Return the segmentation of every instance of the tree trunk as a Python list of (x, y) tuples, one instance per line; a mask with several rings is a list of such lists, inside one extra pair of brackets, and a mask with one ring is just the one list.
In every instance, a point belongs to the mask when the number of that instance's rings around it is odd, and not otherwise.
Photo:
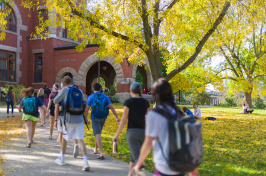
[(245, 98), (249, 106), (249, 108), (253, 108), (252, 103), (252, 101), (251, 96), (252, 92), (247, 93), (249, 92), (245, 92)]

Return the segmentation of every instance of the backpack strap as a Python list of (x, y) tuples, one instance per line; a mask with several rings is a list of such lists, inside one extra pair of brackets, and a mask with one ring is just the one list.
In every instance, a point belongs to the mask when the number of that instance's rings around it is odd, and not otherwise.
[[(167, 119), (167, 121), (172, 118), (174, 117), (170, 115), (170, 114), (163, 110), (158, 108), (154, 108), (156, 109), (151, 110), (161, 115), (165, 118)], [(162, 153), (165, 160), (168, 161), (168, 160), (165, 154), (164, 153), (162, 145), (159, 139), (159, 137), (157, 137), (156, 140), (157, 140)]]

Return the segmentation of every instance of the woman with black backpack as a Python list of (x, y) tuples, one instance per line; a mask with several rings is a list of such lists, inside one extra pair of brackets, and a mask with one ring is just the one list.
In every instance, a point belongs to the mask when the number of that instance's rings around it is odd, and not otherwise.
[(52, 137), (52, 136), (54, 128), (54, 124), (55, 120), (54, 115), (55, 117), (54, 113), (55, 109), (55, 105), (53, 101), (53, 100), (56, 96), (58, 94), (59, 84), (54, 84), (53, 86), (53, 90), (52, 88), (53, 92), (51, 94), (50, 92), (49, 98), (49, 102), (47, 108), (48, 110), (49, 108), (49, 114), (47, 111), (47, 116), (49, 116), (50, 120), (50, 133), (49, 138), (51, 141)]
[(9, 87), (6, 97), (7, 109), (7, 119), (9, 116), (9, 109), (11, 104), (11, 107), (12, 117), (14, 117), (13, 112), (14, 114), (14, 105), (16, 104), (15, 97), (15, 93), (13, 91), (13, 87), (11, 87), (13, 86)]
[[(146, 122), (145, 135), (145, 139), (141, 149), (141, 152), (137, 163), (134, 169), (138, 174), (145, 165), (144, 161), (150, 152), (153, 147), (153, 159), (155, 166), (155, 172), (154, 176), (185, 176), (185, 173), (173, 169), (172, 167), (170, 168), (168, 160), (170, 156), (169, 151), (169, 137), (168, 121), (166, 117), (157, 111), (162, 111), (170, 116), (180, 117), (183, 113), (175, 104), (171, 86), (165, 78), (160, 78), (153, 84), (151, 93), (154, 97), (156, 104), (156, 109), (151, 111), (147, 115)], [(191, 176), (197, 176), (197, 170), (195, 170), (194, 174), (190, 173)]]
[(36, 125), (39, 119), (39, 115), (38, 108), (40, 107), (47, 111), (46, 107), (43, 103), (40, 98), (34, 96), (34, 89), (31, 87), (23, 89), (22, 88), (21, 92), (24, 98), (23, 98), (18, 107), (19, 112), (21, 112), (23, 108), (23, 113), (22, 120), (26, 122), (25, 123), (27, 134), (28, 143), (25, 147), (30, 148), (32, 143), (33, 143), (33, 139)]

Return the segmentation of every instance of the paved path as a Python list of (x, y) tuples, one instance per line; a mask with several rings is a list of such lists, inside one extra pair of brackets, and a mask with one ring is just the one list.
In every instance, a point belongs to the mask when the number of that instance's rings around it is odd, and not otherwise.
[[(6, 118), (7, 114), (7, 108), (5, 106), (1, 106), (0, 109), (0, 119), (2, 119)], [(17, 116), (15, 117), (20, 116), (22, 115), (19, 113), (17, 108), (14, 108), (14, 116)], [(9, 114), (11, 117), (11, 111), (10, 114)], [(11, 106), (10, 109), (11, 110)]]
[[(73, 158), (72, 151), (73, 153), (73, 143), (69, 142), (67, 151), (66, 156), (66, 166), (58, 166), (54, 161), (59, 155), (60, 149), (59, 144), (56, 139), (50, 140), (48, 139), (49, 131), (48, 125), (46, 123), (45, 127), (40, 127), (40, 124), (38, 122), (36, 129), (36, 134), (34, 138), (34, 143), (30, 149), (25, 147), (27, 142), (26, 137), (18, 138), (11, 142), (7, 143), (0, 151), (3, 155), (5, 163), (2, 166), (6, 168), (3, 175), (20, 176), (32, 176), (43, 176), (58, 175), (71, 176), (75, 175), (80, 176), (86, 175), (101, 176), (127, 176), (128, 170), (128, 164), (105, 155), (106, 160), (100, 160), (96, 159), (97, 155), (92, 155), (92, 149), (87, 147), (88, 157), (88, 161), (91, 167), (91, 171), (87, 172), (82, 171), (83, 159), (81, 155), (77, 159)], [(54, 139), (56, 135), (54, 132)], [(148, 176), (151, 176), (150, 172)]]

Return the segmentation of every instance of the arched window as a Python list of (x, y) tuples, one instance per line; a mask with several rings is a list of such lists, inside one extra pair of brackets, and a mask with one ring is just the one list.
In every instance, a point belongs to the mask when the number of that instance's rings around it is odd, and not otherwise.
[[(8, 15), (7, 20), (7, 30), (14, 32), (16, 32), (16, 21), (15, 16), (13, 11), (10, 11), (12, 12)], [(0, 11), (9, 10), (10, 8), (9, 6), (4, 3), (0, 3)]]

